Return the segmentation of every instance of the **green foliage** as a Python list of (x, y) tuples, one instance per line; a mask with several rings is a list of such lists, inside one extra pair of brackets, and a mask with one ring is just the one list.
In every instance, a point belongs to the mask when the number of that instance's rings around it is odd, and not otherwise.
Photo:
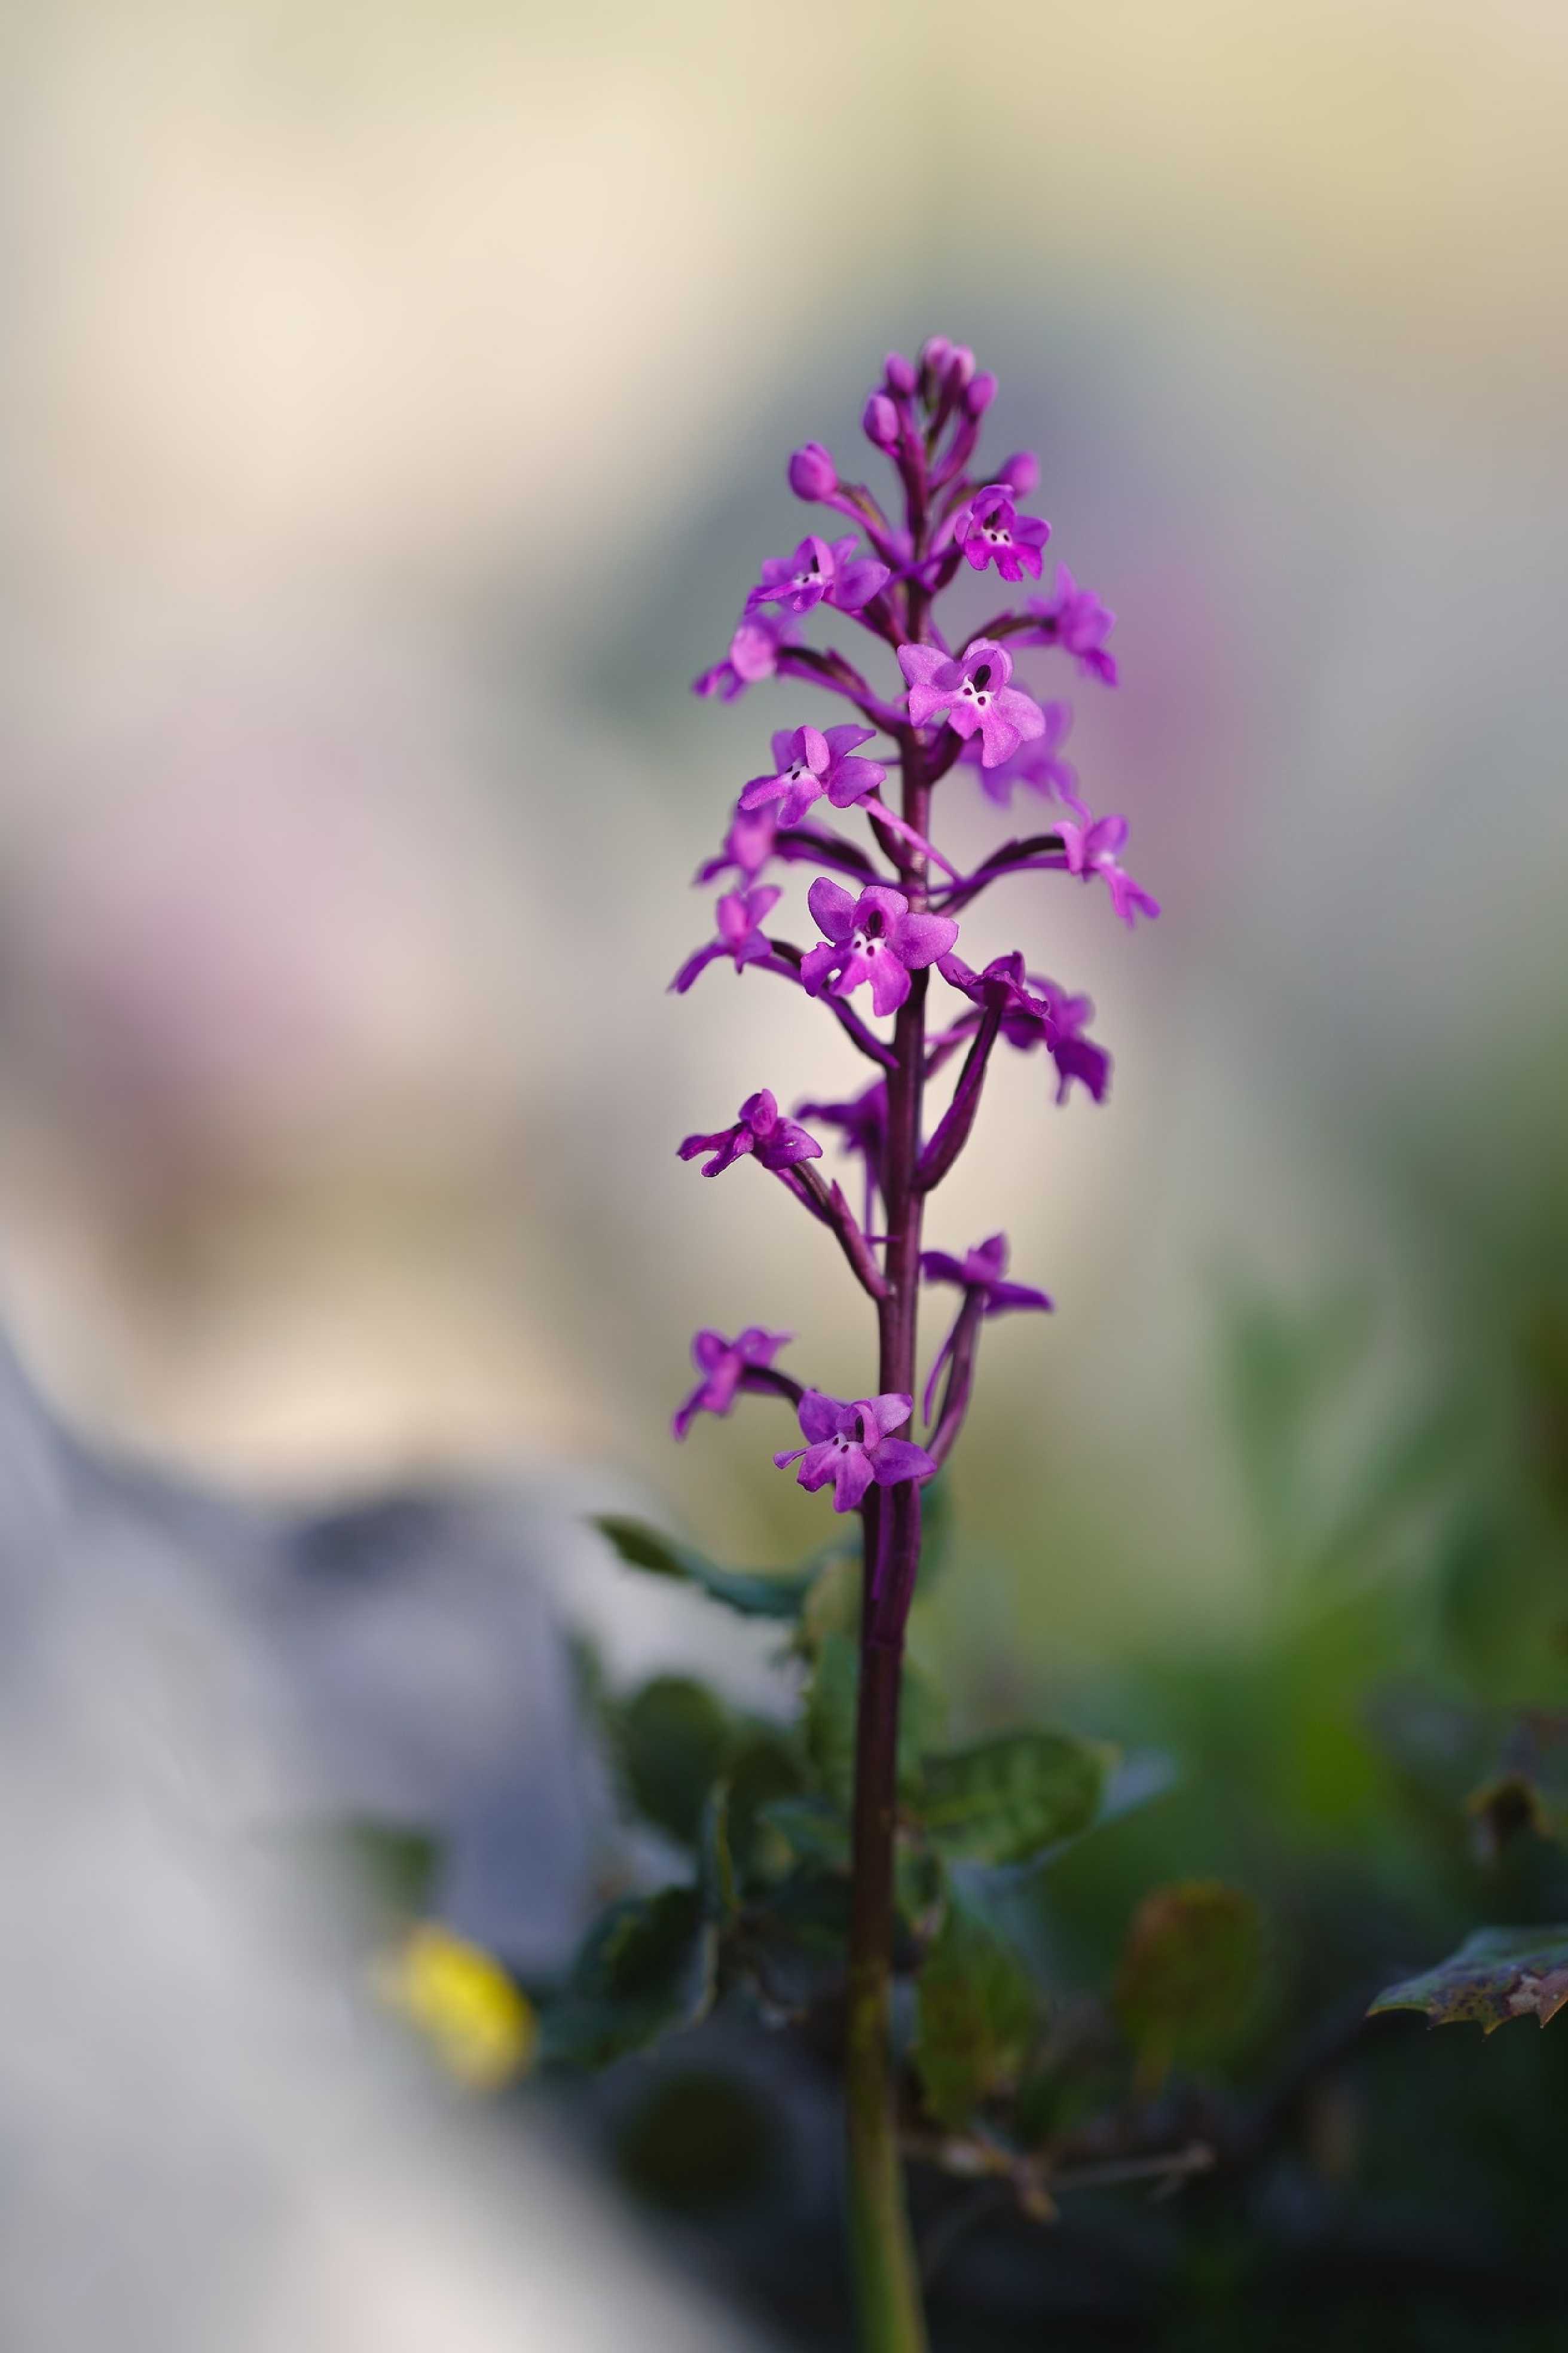
[(1536, 2016), (1542, 2027), (1568, 2003), (1568, 1925), (1536, 1928), (1486, 1927), (1473, 1933), (1456, 1952), (1430, 1970), (1385, 1989), (1370, 2006), (1369, 2015), (1399, 2009), (1423, 2010), (1433, 2023), (1479, 2022), (1487, 2035), (1512, 2018)]
[(708, 1689), (692, 1678), (667, 1675), (651, 1680), (610, 1714), (616, 1753), (629, 1800), (638, 1813), (681, 1843), (690, 1845), (697, 1840), (709, 1791), (725, 1767), (733, 1741), (729, 1714)]
[(672, 1886), (648, 1898), (626, 1898), (611, 1906), (592, 1926), (574, 1961), (563, 1997), (547, 2010), (542, 2021), (541, 2057), (595, 2068), (650, 2044), (668, 2031), (696, 2023), (711, 2006), (717, 1936), (700, 1891)]
[(1014, 1866), (1037, 1862), (1058, 1844), (1080, 1833), (1096, 1818), (1113, 1751), (1057, 1731), (1026, 1731), (1002, 1735), (965, 1749), (923, 1757), (914, 1805), (928, 1838), (947, 1859), (994, 1866)]
[(1119, 2019), (1135, 2052), (1139, 2083), (1146, 2091), (1156, 2089), (1173, 2064), (1197, 2065), (1224, 2052), (1244, 2027), (1260, 1978), (1261, 1937), (1258, 1909), (1247, 1895), (1217, 1881), (1192, 1881), (1155, 1890), (1142, 1901), (1131, 1925), (1116, 1978), (1114, 2001)]
[[(820, 1783), (830, 1799), (847, 1813), (853, 1795), (859, 1660), (857, 1645), (847, 1633), (833, 1631), (824, 1636), (807, 1693), (805, 1725), (807, 1750)], [(905, 1664), (900, 1701), (899, 1732), (900, 1783), (908, 1790), (918, 1784), (926, 1750), (940, 1735), (945, 1721), (945, 1704), (929, 1679), (910, 1662)]]
[(797, 1618), (821, 1566), (816, 1559), (793, 1570), (746, 1572), (722, 1568), (694, 1548), (676, 1542), (637, 1519), (612, 1514), (596, 1516), (592, 1524), (608, 1539), (623, 1563), (659, 1576), (692, 1584), (710, 1598), (744, 1615), (790, 1621)]
[(1468, 1810), (1478, 1829), (1484, 1854), (1494, 1860), (1512, 1838), (1522, 1831), (1568, 1845), (1568, 1715), (1554, 1711), (1532, 1710), (1521, 1715), (1510, 1729), (1495, 1771), (1468, 1795)]
[(1013, 2086), (1026, 2064), (1038, 2029), (1041, 2005), (1031, 1979), (1016, 1953), (990, 1926), (955, 1902), (949, 1905), (941, 1931), (925, 1956), (919, 1980), (916, 2035), (912, 2053), (926, 2107), (935, 2121), (950, 2130), (961, 2130), (982, 2103)]

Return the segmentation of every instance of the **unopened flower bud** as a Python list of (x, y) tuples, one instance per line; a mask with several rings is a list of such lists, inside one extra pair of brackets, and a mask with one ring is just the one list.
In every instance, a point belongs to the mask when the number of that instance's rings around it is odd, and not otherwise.
[(877, 448), (885, 450), (895, 448), (900, 437), (898, 414), (893, 403), (884, 393), (873, 392), (868, 399), (862, 417), (862, 427), (868, 440)]
[(937, 335), (927, 339), (921, 350), (921, 365), (934, 375), (940, 375), (945, 368), (952, 355), (952, 347), (946, 336)]
[(916, 370), (909, 360), (901, 353), (895, 352), (888, 353), (885, 364), (885, 384), (889, 392), (903, 397), (912, 395), (916, 385)]
[(1037, 488), (1040, 478), (1039, 459), (1034, 452), (1023, 449), (1009, 456), (996, 472), (995, 480), (1008, 484), (1016, 496), (1027, 496)]
[(829, 452), (818, 443), (809, 442), (791, 454), (788, 463), (788, 479), (791, 489), (798, 498), (807, 501), (823, 501), (832, 496), (839, 486), (834, 461)]
[(956, 388), (961, 390), (969, 384), (974, 374), (975, 365), (973, 353), (967, 346), (952, 346), (950, 353), (948, 365), (949, 377), (955, 383)]
[(965, 413), (972, 418), (978, 418), (989, 407), (996, 394), (997, 379), (992, 372), (984, 372), (973, 376), (964, 388), (963, 404)]

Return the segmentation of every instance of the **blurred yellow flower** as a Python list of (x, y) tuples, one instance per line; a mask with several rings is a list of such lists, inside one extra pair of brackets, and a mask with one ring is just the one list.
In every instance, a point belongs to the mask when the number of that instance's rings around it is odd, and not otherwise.
[(530, 2066), (537, 2042), (537, 2021), (531, 2004), (490, 1956), (434, 1922), (414, 1926), (400, 1947), (380, 1959), (373, 1976), (376, 1992), (384, 2002), (411, 2021), (432, 2044), (445, 2067), (459, 2083), (475, 2091), (494, 2090)]

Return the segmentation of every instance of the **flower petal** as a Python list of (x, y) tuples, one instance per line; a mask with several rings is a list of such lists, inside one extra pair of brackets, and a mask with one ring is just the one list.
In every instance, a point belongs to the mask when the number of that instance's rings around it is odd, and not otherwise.
[(819, 928), (830, 941), (841, 945), (850, 938), (856, 924), (857, 904), (846, 890), (827, 877), (819, 877), (811, 886), (807, 895), (808, 907)]

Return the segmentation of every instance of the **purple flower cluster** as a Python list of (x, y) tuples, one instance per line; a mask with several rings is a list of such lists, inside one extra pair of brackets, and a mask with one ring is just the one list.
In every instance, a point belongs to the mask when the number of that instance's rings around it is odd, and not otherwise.
[[(804, 1444), (773, 1456), (810, 1492), (830, 1487), (835, 1509), (865, 1515), (869, 1601), (900, 1626), (919, 1556), (919, 1488), (945, 1461), (967, 1411), (981, 1328), (1000, 1314), (1051, 1308), (1044, 1291), (1007, 1279), (1008, 1244), (999, 1233), (962, 1256), (921, 1248), (924, 1205), (970, 1141), (994, 1049), (1045, 1052), (1060, 1104), (1077, 1084), (1097, 1103), (1109, 1092), (1110, 1056), (1089, 1034), (1091, 1000), (1029, 970), (1018, 948), (958, 953), (980, 899), (1004, 881), (1040, 891), (1042, 873), (1104, 883), (1112, 911), (1130, 928), (1160, 908), (1122, 867), (1127, 819), (1092, 814), (1063, 751), (1073, 720), (1067, 702), (1040, 699), (1015, 662), (1057, 648), (1106, 686), (1117, 683), (1110, 611), (1060, 563), (1050, 588), (975, 626), (937, 617), (949, 593), (1041, 580), (1050, 524), (1021, 508), (1039, 484), (1038, 459), (1021, 450), (982, 470), (976, 448), (997, 384), (964, 347), (934, 336), (914, 361), (892, 353), (861, 415), (865, 439), (895, 476), (894, 500), (845, 476), (825, 445), (808, 440), (787, 461), (790, 491), (837, 520), (761, 565), (722, 659), (693, 681), (698, 696), (731, 703), (767, 679), (835, 697), (840, 716), (823, 728), (793, 713), (772, 733), (768, 766), (740, 786), (721, 849), (698, 870), (699, 883), (724, 882), (712, 934), (686, 959), (670, 986), (683, 993), (711, 962), (767, 972), (824, 1007), (850, 1047), (874, 1065), (867, 1085), (783, 1112), (767, 1087), (749, 1095), (731, 1125), (686, 1137), (679, 1154), (713, 1177), (748, 1158), (773, 1176), (833, 1238), (878, 1310), (875, 1392), (845, 1402), (793, 1380), (773, 1364), (788, 1335), (752, 1325), (732, 1340), (705, 1330), (692, 1343), (700, 1382), (675, 1416), (679, 1437), (699, 1413), (728, 1414), (737, 1394), (756, 1392), (795, 1403)], [(1008, 809), (1021, 785), (1050, 828), (1005, 842), (964, 873), (932, 843), (932, 807), (949, 774), (976, 780), (989, 803)], [(900, 1435), (912, 1414), (921, 1285), (955, 1287), (960, 1305), (925, 1381), (926, 1447)], [(783, 894), (771, 868), (815, 865), (805, 902), (820, 938), (802, 945), (766, 928)], [(804, 1121), (836, 1137), (864, 1176), (862, 1216), (818, 1166), (823, 1148)], [(808, 623), (851, 622), (883, 663), (884, 683), (838, 646), (807, 641)], [(946, 1106), (923, 1134), (921, 1107), (949, 1068), (956, 1071)], [(819, 822), (836, 813), (868, 828), (859, 840)], [(941, 1022), (931, 1018), (934, 985), (956, 997)]]

